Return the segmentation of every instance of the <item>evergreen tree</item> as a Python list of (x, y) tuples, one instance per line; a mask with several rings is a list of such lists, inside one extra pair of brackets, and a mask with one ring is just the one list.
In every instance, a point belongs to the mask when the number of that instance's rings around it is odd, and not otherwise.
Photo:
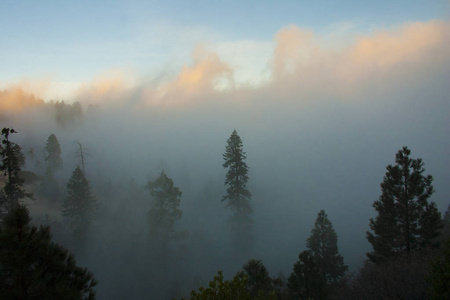
[(95, 293), (94, 288), (97, 283), (91, 272), (84, 268), (78, 267), (72, 254), (61, 246), (51, 241), (50, 226), (35, 227), (30, 224), (31, 219), (27, 208), (23, 205), (18, 205), (5, 216), (0, 227), (0, 294), (2, 299), (71, 299), (75, 300), (84, 299), (95, 299)]
[(410, 151), (406, 146), (396, 153), (396, 166), (388, 165), (381, 187), (382, 193), (378, 201), (374, 202), (373, 206), (378, 213), (375, 219), (370, 218), (370, 227), (373, 232), (367, 232), (367, 238), (373, 247), (373, 251), (367, 254), (370, 260), (377, 263), (398, 255), (408, 255), (413, 251), (432, 244), (433, 240), (438, 236), (441, 227), (440, 214), (433, 202), (427, 200), (433, 194), (432, 175), (425, 176), (422, 159), (413, 159), (409, 157)]
[(251, 231), (252, 225), (252, 220), (250, 216), (252, 209), (250, 202), (251, 194), (246, 185), (249, 178), (248, 173), (249, 168), (245, 162), (246, 154), (243, 150), (243, 144), (241, 139), (235, 129), (227, 141), (225, 153), (223, 155), (224, 160), (223, 167), (228, 169), (226, 176), (225, 185), (228, 191), (221, 201), (226, 201), (228, 206), (234, 213), (230, 220), (232, 240), (233, 245), (239, 250), (246, 252), (251, 246), (252, 240), (252, 235)]
[(315, 263), (313, 255), (308, 251), (304, 251), (299, 254), (299, 259), (294, 265), (293, 271), (288, 279), (288, 288), (293, 299), (297, 299), (304, 300), (311, 298), (317, 300), (324, 299), (324, 282), (321, 275), (319, 270)]
[(247, 288), (250, 293), (251, 297), (256, 297), (258, 294), (267, 296), (273, 290), (272, 285), (272, 280), (269, 276), (268, 272), (266, 268), (261, 260), (251, 259), (247, 263), (243, 265), (243, 270), (237, 274), (242, 277), (246, 276), (248, 280), (247, 281)]
[(182, 193), (178, 187), (174, 186), (173, 180), (170, 178), (162, 171), (159, 177), (152, 182), (148, 183), (147, 187), (150, 191), (153, 201), (152, 206), (148, 214), (148, 219), (150, 234), (153, 237), (157, 237), (165, 239), (175, 237), (175, 231), (174, 227), (176, 220), (180, 219), (182, 215), (182, 212), (179, 207)]
[(63, 215), (71, 220), (71, 228), (74, 236), (81, 245), (83, 247), (87, 234), (88, 230), (93, 219), (97, 204), (96, 198), (92, 191), (89, 183), (80, 167), (78, 165), (73, 172), (72, 175), (67, 184), (67, 191), (68, 195), (63, 205)]
[(243, 144), (241, 139), (235, 129), (227, 141), (226, 151), (223, 155), (224, 160), (223, 167), (228, 169), (225, 184), (227, 187), (227, 194), (223, 197), (222, 201), (227, 201), (227, 206), (238, 213), (246, 214), (250, 214), (252, 210), (250, 203), (251, 194), (247, 188), (246, 185), (249, 178), (248, 173), (249, 168), (244, 161), (246, 158), (246, 154), (243, 150)]
[(54, 134), (52, 134), (48, 137), (47, 141), (45, 151), (46, 149), (46, 154), (45, 158), (47, 165), (47, 174), (51, 176), (55, 173), (54, 172), (62, 168), (63, 164), (63, 162), (61, 156), (61, 148), (59, 142), (57, 138)]
[(348, 268), (344, 263), (343, 258), (338, 252), (337, 239), (337, 235), (332, 224), (327, 217), (327, 215), (324, 210), (321, 210), (315, 222), (315, 225), (311, 232), (311, 236), (307, 240), (307, 246), (314, 258), (315, 263), (324, 282), (328, 284), (334, 284), (340, 281)]
[(0, 156), (1, 160), (0, 169), (1, 175), (5, 176), (7, 180), (2, 190), (0, 190), (0, 205), (5, 209), (9, 209), (17, 205), (21, 199), (28, 197), (31, 198), (32, 194), (26, 192), (23, 186), (24, 182), (20, 175), (21, 169), (25, 164), (25, 158), (19, 145), (14, 143), (9, 140), (10, 135), (17, 132), (13, 129), (3, 128), (1, 132), (2, 138), (3, 136), (0, 146)]

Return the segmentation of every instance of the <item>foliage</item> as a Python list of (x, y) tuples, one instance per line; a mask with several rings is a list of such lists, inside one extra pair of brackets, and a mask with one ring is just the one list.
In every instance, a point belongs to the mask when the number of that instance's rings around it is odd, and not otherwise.
[(252, 228), (253, 222), (250, 216), (252, 209), (250, 202), (251, 194), (246, 185), (249, 179), (248, 174), (249, 168), (245, 162), (246, 156), (243, 150), (243, 144), (241, 139), (235, 129), (227, 141), (225, 153), (223, 155), (224, 162), (223, 167), (228, 169), (226, 176), (225, 185), (227, 188), (226, 193), (221, 200), (227, 202), (227, 205), (234, 213), (229, 222), (231, 233), (231, 241), (238, 253), (245, 253), (251, 248), (253, 241)]
[(21, 169), (25, 164), (25, 157), (20, 146), (10, 141), (9, 136), (17, 131), (13, 130), (15, 129), (3, 128), (1, 134), (3, 138), (0, 145), (0, 156), (1, 160), (0, 169), (1, 175), (6, 176), (7, 180), (5, 185), (0, 193), (0, 204), (5, 208), (10, 208), (18, 205), (19, 201), (20, 200), (27, 197), (31, 199), (32, 194), (25, 191), (23, 187), (24, 181), (20, 175)]
[(209, 282), (209, 287), (206, 288), (202, 287), (197, 291), (192, 291), (189, 299), (194, 300), (238, 300), (248, 300), (252, 299), (261, 300), (276, 300), (275, 296), (272, 294), (266, 296), (262, 295), (257, 295), (256, 297), (252, 297), (247, 287), (247, 283), (248, 281), (247, 276), (243, 276), (237, 275), (231, 280), (224, 280), (222, 271), (218, 271), (217, 275), (215, 275), (213, 280)]
[(320, 299), (324, 299), (324, 286), (325, 282), (323, 280), (319, 270), (315, 262), (314, 257), (310, 251), (304, 251), (299, 254), (299, 259), (294, 265), (293, 271), (288, 279), (288, 288), (293, 299), (298, 299), (305, 300), (309, 298), (318, 300)]
[(66, 249), (51, 241), (50, 226), (44, 226), (38, 227), (30, 225), (31, 219), (27, 208), (22, 205), (18, 205), (5, 216), (0, 228), (0, 295), (5, 299), (95, 299), (95, 293), (94, 288), (98, 282), (87, 269), (78, 267), (73, 256)]
[(233, 210), (240, 213), (248, 214), (252, 212), (252, 209), (250, 203), (251, 194), (247, 188), (246, 185), (249, 178), (248, 173), (249, 168), (245, 162), (246, 156), (243, 150), (243, 144), (241, 139), (235, 129), (227, 141), (225, 153), (223, 155), (224, 160), (223, 167), (228, 169), (226, 176), (225, 185), (227, 188), (227, 192), (221, 201), (227, 201), (227, 207), (229, 207)]
[(433, 240), (438, 236), (440, 227), (440, 214), (433, 202), (427, 202), (433, 191), (432, 176), (423, 176), (424, 169), (422, 159), (410, 159), (410, 150), (404, 146), (396, 155), (396, 166), (388, 165), (381, 187), (382, 193), (378, 201), (374, 202), (373, 206), (378, 213), (376, 219), (370, 219), (370, 227), (373, 232), (367, 232), (367, 238), (373, 247), (373, 252), (367, 254), (371, 261), (379, 263), (391, 257), (410, 254), (410, 252), (433, 244)]
[(74, 102), (73, 104), (67, 104), (63, 101), (57, 101), (55, 102), (50, 102), (50, 104), (54, 106), (55, 112), (55, 119), (58, 124), (64, 126), (68, 124), (72, 123), (78, 119), (83, 115), (82, 105), (78, 102)]
[(430, 299), (437, 300), (441, 300), (450, 299), (450, 239), (447, 239), (444, 243), (442, 249), (442, 256), (435, 259), (432, 263), (430, 272), (427, 279), (431, 286), (430, 291)]
[(62, 168), (63, 164), (63, 162), (61, 156), (61, 148), (59, 142), (57, 138), (54, 134), (51, 134), (48, 138), (46, 143), (46, 147), (45, 149), (46, 151), (45, 160), (47, 164), (47, 174), (52, 175), (56, 171)]
[(78, 240), (79, 242), (83, 243), (86, 237), (88, 229), (94, 217), (94, 215), (97, 205), (97, 201), (95, 196), (92, 191), (89, 183), (80, 167), (78, 165), (73, 172), (72, 175), (67, 184), (67, 191), (68, 195), (63, 205), (63, 215), (71, 220), (71, 227), (74, 235)]
[(314, 227), (311, 232), (311, 236), (307, 240), (307, 246), (314, 258), (315, 263), (324, 282), (328, 284), (331, 284), (339, 282), (348, 268), (344, 263), (343, 258), (338, 252), (337, 239), (337, 235), (332, 224), (327, 217), (327, 215), (323, 209), (318, 214)]
[(450, 239), (450, 205), (449, 205), (444, 215), (443, 220), (442, 238), (442, 239), (447, 240), (445, 239)]
[(424, 250), (412, 252), (409, 256), (398, 257), (394, 257), (381, 263), (376, 264), (369, 261), (352, 277), (347, 278), (347, 293), (338, 299), (361, 299), (368, 300), (391, 299), (426, 299), (427, 291), (429, 286), (426, 282), (426, 278), (430, 267), (430, 260), (434, 255), (434, 249), (425, 249)]
[(148, 222), (151, 236), (156, 237), (161, 237), (165, 238), (170, 237), (174, 237), (175, 231), (174, 227), (175, 221), (181, 218), (182, 212), (179, 207), (182, 193), (178, 187), (174, 186), (173, 180), (170, 178), (162, 171), (159, 177), (154, 181), (148, 183), (147, 187), (150, 191), (153, 201), (152, 206), (148, 214)]
[(256, 297), (258, 294), (267, 295), (273, 290), (272, 284), (272, 280), (269, 276), (266, 268), (261, 260), (251, 259), (243, 266), (243, 270), (237, 274), (242, 277), (246, 276), (248, 280), (247, 281), (247, 288), (250, 293), (251, 297)]

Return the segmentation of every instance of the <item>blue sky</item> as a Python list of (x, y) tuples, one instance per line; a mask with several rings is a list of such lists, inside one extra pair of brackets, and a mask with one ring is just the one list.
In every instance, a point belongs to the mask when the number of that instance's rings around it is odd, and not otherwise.
[[(0, 84), (4, 87), (13, 82), (50, 76), (52, 81), (79, 83), (85, 82), (110, 69), (130, 69), (139, 77), (154, 77), (165, 70), (175, 71), (189, 62), (194, 47), (201, 42), (210, 45), (238, 41), (249, 41), (261, 43), (270, 43), (279, 30), (291, 24), (313, 30), (315, 34), (324, 35), (338, 30), (348, 35), (370, 32), (408, 22), (425, 21), (448, 18), (449, 1), (285, 1), (281, 3), (273, 1), (11, 1), (5, 0), (0, 2)], [(258, 64), (266, 60), (272, 49), (266, 48), (253, 56), (261, 56)]]

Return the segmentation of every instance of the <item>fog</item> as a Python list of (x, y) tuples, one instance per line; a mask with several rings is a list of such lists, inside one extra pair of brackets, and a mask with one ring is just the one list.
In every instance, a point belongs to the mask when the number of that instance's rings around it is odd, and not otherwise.
[[(218, 270), (224, 270), (226, 278), (234, 275), (249, 258), (261, 258), (273, 277), (281, 272), (288, 277), (299, 253), (304, 250), (318, 211), (324, 208), (338, 235), (339, 251), (352, 271), (360, 267), (370, 246), (365, 237), (370, 217), (376, 214), (371, 204), (380, 196), (380, 184), (388, 164), (393, 164), (396, 152), (403, 146), (409, 146), (413, 157), (424, 159), (426, 173), (434, 177), (435, 192), (431, 198), (443, 214), (450, 201), (449, 170), (450, 57), (446, 51), (448, 37), (414, 47), (418, 40), (409, 39), (409, 27), (399, 30), (400, 47), (413, 47), (410, 51), (396, 56), (393, 45), (390, 51), (362, 57), (363, 62), (348, 59), (348, 54), (357, 52), (360, 41), (339, 53), (325, 53), (312, 47), (309, 53), (312, 62), (307, 65), (295, 62), (289, 47), (297, 47), (295, 37), (306, 34), (291, 26), (278, 34), (273, 56), (268, 65), (272, 73), (271, 81), (258, 87), (237, 86), (220, 89), (214, 87), (214, 77), (226, 78), (233, 70), (214, 53), (208, 52), (196, 58), (169, 81), (161, 84), (158, 79), (143, 80), (130, 86), (121, 81), (93, 82), (80, 89), (72, 101), (79, 101), (84, 109), (81, 115), (60, 118), (50, 103), (22, 101), (23, 107), (13, 110), (1, 105), (0, 126), (13, 128), (19, 132), (12, 137), (26, 155), (31, 147), (41, 159), (48, 135), (55, 133), (61, 146), (64, 169), (57, 174), (61, 196), (49, 208), (41, 198), (28, 202), (35, 221), (50, 224), (56, 241), (75, 251), (79, 263), (93, 271), (99, 282), (97, 289), (99, 299), (149, 299), (187, 296), (190, 290), (206, 284)], [(222, 201), (226, 171), (222, 166), (226, 141), (235, 128), (242, 139), (250, 170), (248, 188), (252, 192), (254, 247), (248, 257), (233, 257), (227, 222), (231, 214)], [(183, 193), (180, 207), (184, 214), (175, 227), (189, 233), (188, 237), (174, 244), (165, 268), (156, 248), (149, 243), (146, 216), (151, 204), (151, 196), (144, 186), (159, 175), (163, 169)], [(96, 220), (92, 227), (87, 250), (80, 254), (71, 242), (58, 207), (64, 200), (66, 184), (79, 161), (77, 142), (81, 143), (86, 151), (86, 175), (100, 204)], [(26, 169), (43, 176), (44, 171), (27, 155)], [(448, 24), (419, 24), (427, 37), (434, 27), (445, 26), (443, 32), (448, 34)], [(8, 93), (14, 93), (12, 88), (5, 90), (0, 102), (6, 103)], [(288, 70), (282, 69), (288, 56), (294, 61)], [(364, 40), (379, 41), (383, 36), (373, 35)], [(198, 79), (187, 80), (196, 71), (202, 74)], [(22, 94), (13, 99), (30, 97)], [(289, 34), (289, 45), (283, 44)]]

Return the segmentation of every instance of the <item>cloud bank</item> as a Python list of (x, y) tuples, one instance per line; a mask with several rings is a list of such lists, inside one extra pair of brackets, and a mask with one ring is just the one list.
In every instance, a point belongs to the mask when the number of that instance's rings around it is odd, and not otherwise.
[[(333, 98), (343, 100), (352, 100), (362, 97), (369, 90), (377, 91), (380, 86), (390, 86), (397, 81), (408, 81), (413, 85), (417, 84), (410, 74), (416, 74), (425, 85), (429, 71), (436, 74), (440, 71), (448, 69), (450, 58), (447, 47), (450, 41), (450, 24), (444, 21), (433, 20), (428, 22), (419, 22), (403, 24), (394, 28), (379, 30), (369, 35), (359, 36), (350, 44), (337, 50), (327, 45), (327, 41), (322, 39), (310, 30), (292, 25), (281, 29), (274, 38), (272, 56), (268, 57), (265, 66), (259, 66), (260, 70), (267, 69), (267, 74), (260, 73), (261, 77), (256, 85), (251, 83), (248, 78), (237, 77), (243, 66), (235, 65), (230, 57), (221, 58), (212, 47), (198, 46), (192, 52), (192, 62), (181, 67), (178, 73), (171, 76), (166, 74), (157, 79), (139, 79), (130, 71), (125, 72), (118, 70), (108, 71), (89, 83), (82, 83), (70, 99), (88, 104), (108, 104), (132, 106), (138, 109), (157, 107), (180, 107), (203, 105), (207, 102), (221, 101), (257, 103), (259, 98), (270, 98), (274, 101), (287, 101), (297, 105), (325, 98)], [(26, 100), (3, 95), (0, 101), (1, 109), (14, 112), (28, 105)], [(241, 52), (250, 60), (258, 55), (258, 44), (236, 42), (235, 57)], [(25, 85), (21, 89), (36, 92), (38, 97), (40, 91)], [(225, 49), (233, 49), (233, 42), (226, 44)], [(9, 94), (19, 86), (7, 88)], [(241, 57), (234, 60), (242, 62), (246, 57)], [(267, 45), (259, 45), (263, 49), (267, 52)], [(253, 52), (245, 51), (246, 47)]]

